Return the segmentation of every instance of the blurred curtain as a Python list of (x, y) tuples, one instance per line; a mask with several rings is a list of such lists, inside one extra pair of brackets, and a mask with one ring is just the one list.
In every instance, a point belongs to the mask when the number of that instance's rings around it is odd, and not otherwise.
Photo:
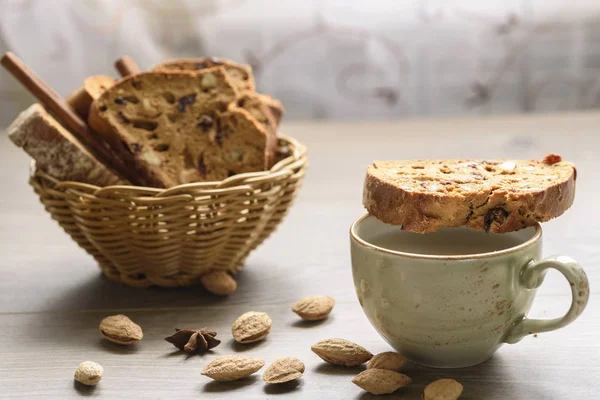
[[(280, 98), (288, 110), (288, 118), (397, 118), (415, 116), (568, 110), (595, 108), (599, 104), (600, 72), (600, 2), (593, 0), (487, 0), (418, 0), (412, 1), (380, 0), (169, 0), (3, 0), (0, 4), (0, 48), (14, 51), (61, 93), (66, 95), (90, 74), (115, 74), (112, 66), (115, 59), (124, 54), (132, 55), (143, 68), (166, 58), (205, 55), (219, 56), (253, 64), (260, 90)], [(5, 125), (32, 100), (3, 70), (0, 74), (0, 125)]]

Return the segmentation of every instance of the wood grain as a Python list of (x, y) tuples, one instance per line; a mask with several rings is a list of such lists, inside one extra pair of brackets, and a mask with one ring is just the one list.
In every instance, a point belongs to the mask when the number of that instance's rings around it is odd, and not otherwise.
[[(0, 369), (0, 398), (79, 398), (82, 394), (107, 399), (146, 398), (151, 399), (228, 398), (358, 399), (385, 398), (419, 399), (425, 385), (436, 378), (453, 377), (465, 385), (463, 399), (597, 399), (600, 388), (596, 378), (600, 365), (600, 349), (596, 339), (600, 330), (600, 303), (596, 300), (600, 279), (600, 222), (593, 212), (600, 190), (596, 157), (600, 148), (600, 113), (548, 116), (368, 123), (286, 123), (283, 130), (309, 146), (310, 169), (299, 199), (278, 231), (251, 255), (243, 272), (238, 277), (239, 291), (227, 299), (214, 297), (199, 288), (171, 289), (132, 289), (105, 280), (92, 260), (68, 238), (46, 214), (27, 184), (28, 159), (0, 133), (0, 179), (5, 190), (0, 198), (0, 253)], [(353, 220), (362, 215), (361, 192), (365, 169), (372, 160), (384, 158), (500, 157), (539, 158), (552, 151), (578, 165), (577, 193), (574, 207), (558, 219), (544, 224), (545, 253), (566, 253), (584, 264), (591, 282), (592, 296), (589, 306), (580, 319), (562, 330), (527, 338), (517, 345), (506, 345), (487, 364), (460, 370), (439, 370), (409, 366), (406, 372), (415, 382), (405, 390), (386, 398), (366, 395), (350, 381), (361, 369), (338, 369), (324, 364), (310, 350), (310, 344), (329, 337), (345, 337), (375, 352), (391, 350), (367, 321), (355, 298), (350, 269), (348, 229)], [(306, 373), (296, 386), (266, 387), (260, 377), (229, 384), (215, 383), (199, 374), (204, 365), (218, 356), (238, 352), (271, 361), (284, 356), (296, 356), (306, 364)], [(144, 328), (145, 339), (135, 348), (124, 349), (102, 340), (96, 326), (104, 316), (124, 312)], [(176, 327), (204, 328), (215, 329), (223, 343), (205, 356), (188, 357), (163, 340)], [(246, 347), (232, 343), (231, 323), (246, 310), (266, 311), (273, 320), (273, 330), (266, 341)], [(560, 274), (550, 271), (538, 294), (530, 317), (547, 318), (561, 315), (569, 306), (568, 286)], [(335, 296), (336, 305), (330, 318), (320, 324), (302, 323), (290, 308), (297, 299), (314, 293)], [(73, 384), (72, 375), (77, 364), (87, 359), (101, 363), (106, 370), (102, 382), (92, 391)]]

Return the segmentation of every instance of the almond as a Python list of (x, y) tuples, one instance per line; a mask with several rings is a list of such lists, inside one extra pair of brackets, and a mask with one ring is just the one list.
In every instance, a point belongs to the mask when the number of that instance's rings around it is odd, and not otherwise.
[(266, 313), (251, 311), (240, 316), (232, 325), (232, 334), (235, 340), (240, 343), (251, 343), (259, 341), (265, 338), (270, 332), (272, 321), (270, 317)]
[(424, 393), (424, 400), (455, 400), (459, 398), (463, 391), (463, 387), (460, 383), (455, 380), (451, 379), (441, 379), (431, 383), (425, 388)]
[(247, 377), (251, 375), (263, 367), (265, 363), (265, 361), (261, 359), (245, 356), (223, 356), (214, 360), (204, 367), (202, 374), (212, 379), (219, 381), (232, 381)]
[(311, 350), (326, 362), (336, 365), (345, 366), (358, 366), (370, 360), (373, 356), (371, 353), (359, 345), (343, 339), (337, 338), (333, 338), (318, 342), (311, 347)]
[[(202, 180), (202, 176), (199, 171), (194, 168), (191, 168), (187, 169), (182, 169), (179, 174), (179, 179), (182, 184), (197, 182)], [(206, 288), (206, 284), (202, 283), (205, 287)], [(201, 282), (203, 278), (202, 276), (201, 280)], [(211, 291), (208, 288), (207, 289), (207, 290)]]
[(510, 161), (506, 161), (499, 165), (500, 171), (501, 169), (501, 174), (515, 174), (516, 164), (515, 162)]
[(335, 301), (332, 297), (326, 296), (309, 296), (311, 297), (306, 297), (299, 300), (293, 305), (292, 310), (302, 318), (302, 319), (312, 321), (326, 319), (334, 307)]
[(162, 162), (158, 156), (151, 150), (148, 150), (144, 152), (143, 151), (142, 156), (146, 162), (152, 165), (156, 166), (160, 166)]
[(394, 352), (385, 352), (375, 355), (367, 364), (367, 369), (382, 369), (396, 371), (400, 371), (405, 366), (407, 361), (401, 354)]
[(237, 283), (233, 277), (225, 271), (221, 270), (214, 270), (205, 275), (201, 276), (201, 282), (204, 287), (210, 292), (217, 295), (223, 296), (228, 295), (234, 293), (237, 289)]
[(76, 381), (88, 386), (93, 386), (97, 385), (100, 381), (102, 377), (104, 371), (102, 366), (94, 362), (90, 361), (85, 361), (80, 363), (76, 369), (74, 374), (74, 378)]
[(146, 116), (151, 118), (155, 118), (159, 116), (161, 113), (157, 108), (152, 105), (149, 99), (143, 99), (142, 102), (142, 114)]
[(217, 79), (214, 74), (210, 73), (206, 73), (202, 76), (201, 81), (201, 86), (204, 88), (212, 88), (216, 86), (217, 84)]
[(135, 344), (143, 338), (143, 332), (140, 326), (135, 323), (127, 316), (119, 314), (119, 315), (110, 316), (105, 318), (100, 322), (99, 328), (103, 337), (112, 342), (123, 345), (130, 345)]
[(362, 372), (353, 379), (352, 382), (366, 391), (372, 394), (379, 395), (392, 393), (401, 388), (411, 383), (412, 379), (405, 375), (394, 371), (372, 368), (374, 369), (368, 369)]
[(301, 361), (294, 357), (286, 357), (277, 360), (272, 363), (263, 374), (263, 380), (267, 383), (274, 384), (288, 382), (297, 379), (302, 376), (305, 369), (304, 365)]

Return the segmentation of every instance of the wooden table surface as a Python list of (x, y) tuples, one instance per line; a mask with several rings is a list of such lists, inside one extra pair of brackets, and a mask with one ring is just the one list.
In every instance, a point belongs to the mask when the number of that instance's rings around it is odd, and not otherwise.
[[(375, 159), (480, 157), (539, 158), (554, 151), (578, 165), (578, 185), (575, 206), (559, 219), (544, 224), (546, 254), (568, 254), (582, 263), (590, 277), (592, 296), (587, 309), (576, 322), (558, 331), (528, 337), (516, 345), (505, 345), (491, 360), (479, 366), (456, 370), (427, 369), (411, 365), (405, 370), (415, 383), (388, 398), (419, 399), (426, 383), (448, 376), (464, 383), (463, 399), (600, 399), (600, 299), (600, 221), (598, 217), (600, 140), (600, 114), (570, 114), (548, 116), (365, 123), (286, 123), (283, 130), (309, 146), (310, 168), (300, 197), (276, 233), (248, 258), (245, 269), (238, 275), (239, 291), (228, 298), (217, 298), (198, 288), (170, 289), (134, 289), (105, 280), (91, 257), (73, 243), (43, 210), (28, 183), (28, 158), (0, 132), (0, 322), (0, 398), (61, 399), (89, 396), (107, 399), (232, 399), (299, 398), (306, 399), (374, 399), (350, 382), (361, 368), (336, 368), (323, 363), (309, 348), (314, 342), (331, 337), (341, 337), (357, 342), (374, 353), (391, 350), (370, 325), (356, 300), (351, 276), (348, 230), (353, 220), (362, 215), (361, 194), (365, 168)], [(259, 373), (252, 378), (232, 383), (216, 383), (200, 374), (203, 366), (216, 357), (229, 354), (260, 356), (269, 363), (282, 356), (297, 356), (307, 365), (304, 377), (295, 385), (276, 387), (265, 386)], [(223, 343), (208, 355), (188, 357), (163, 340), (176, 327), (206, 327), (215, 329)], [(552, 270), (539, 291), (530, 316), (545, 319), (564, 314), (570, 303), (568, 283)], [(124, 348), (101, 340), (97, 326), (104, 316), (124, 312), (144, 328), (144, 338), (136, 347)], [(274, 323), (268, 339), (253, 346), (235, 345), (229, 329), (235, 318), (248, 310), (268, 312)], [(332, 295), (338, 301), (330, 318), (320, 324), (301, 323), (290, 307), (298, 298), (314, 294)], [(73, 369), (83, 360), (93, 360), (104, 366), (104, 377), (98, 386), (89, 390), (73, 383)]]

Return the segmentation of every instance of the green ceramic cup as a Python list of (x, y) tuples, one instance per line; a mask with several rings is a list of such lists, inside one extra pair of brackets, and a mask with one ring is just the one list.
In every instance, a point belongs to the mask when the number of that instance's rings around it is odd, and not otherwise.
[[(411, 361), (424, 366), (451, 368), (472, 366), (487, 360), (505, 343), (515, 344), (528, 334), (551, 331), (565, 326), (577, 318), (585, 308), (589, 297), (589, 284), (585, 272), (577, 262), (567, 256), (552, 256), (542, 259), (542, 230), (540, 225), (505, 234), (491, 234), (466, 228), (450, 228), (423, 235), (403, 231), (398, 227), (388, 225), (366, 214), (353, 224), (350, 231), (353, 278), (358, 299), (368, 319), (386, 341)], [(552, 267), (564, 275), (571, 287), (572, 303), (567, 313), (560, 318), (544, 320), (526, 318), (538, 287), (542, 284), (546, 271)]]

